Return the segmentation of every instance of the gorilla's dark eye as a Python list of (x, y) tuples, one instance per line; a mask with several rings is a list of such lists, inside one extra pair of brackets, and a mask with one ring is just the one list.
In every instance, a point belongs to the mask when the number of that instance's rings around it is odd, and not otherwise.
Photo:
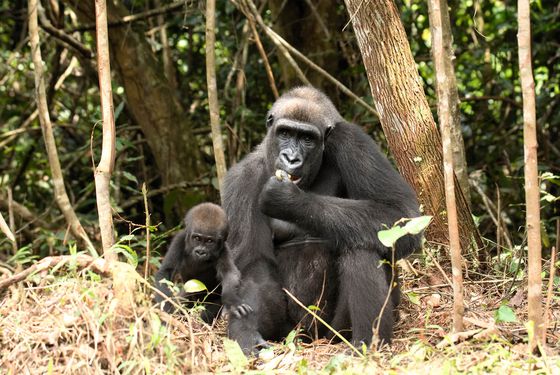
[(201, 239), (200, 236), (196, 235), (194, 237), (193, 235), (193, 239), (197, 242), (200, 242)]
[(213, 239), (207, 239), (206, 242), (208, 244), (212, 244), (214, 242)]
[(281, 138), (286, 138), (290, 135), (289, 134), (288, 130), (284, 129), (282, 129), (278, 131), (278, 136)]

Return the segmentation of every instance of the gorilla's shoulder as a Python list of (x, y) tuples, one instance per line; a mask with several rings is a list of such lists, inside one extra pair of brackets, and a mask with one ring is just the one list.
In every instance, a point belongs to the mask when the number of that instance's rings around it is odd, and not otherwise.
[(226, 193), (231, 190), (239, 191), (239, 186), (244, 186), (243, 190), (249, 190), (254, 186), (258, 185), (258, 182), (261, 181), (263, 173), (266, 169), (266, 162), (263, 149), (259, 145), (254, 151), (247, 155), (241, 160), (230, 168), (227, 173), (224, 182), (224, 188)]

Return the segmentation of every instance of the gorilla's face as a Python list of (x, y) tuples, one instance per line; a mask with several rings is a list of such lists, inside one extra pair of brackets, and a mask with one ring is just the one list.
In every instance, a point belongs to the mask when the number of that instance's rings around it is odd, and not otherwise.
[(190, 260), (194, 263), (215, 262), (219, 257), (223, 249), (223, 240), (220, 235), (213, 233), (202, 233), (202, 231), (193, 230), (185, 239), (186, 243), (185, 249)]
[(274, 123), (270, 125), (269, 136), (272, 140), (268, 145), (269, 148), (268, 153), (270, 161), (274, 160), (273, 167), (277, 174), (281, 173), (302, 189), (309, 188), (312, 184), (318, 173), (321, 168), (324, 148), (325, 134), (321, 127), (314, 124), (307, 123), (286, 118), (272, 119), (270, 115), (268, 120)]

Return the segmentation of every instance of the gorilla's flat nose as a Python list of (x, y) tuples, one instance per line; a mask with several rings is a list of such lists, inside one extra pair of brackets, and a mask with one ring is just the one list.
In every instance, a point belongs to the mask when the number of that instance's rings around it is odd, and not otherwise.
[(300, 157), (299, 153), (288, 150), (283, 150), (280, 155), (282, 161), (286, 166), (294, 169), (300, 167), (303, 163), (301, 158)]

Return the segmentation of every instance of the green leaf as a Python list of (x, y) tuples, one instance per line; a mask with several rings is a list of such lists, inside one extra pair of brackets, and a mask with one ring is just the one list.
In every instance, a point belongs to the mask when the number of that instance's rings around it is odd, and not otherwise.
[(498, 322), (517, 322), (517, 319), (514, 311), (509, 306), (505, 305), (501, 305), (495, 314), (495, 320)]
[(230, 363), (238, 373), (242, 369), (248, 367), (248, 361), (237, 342), (224, 337), (223, 342), (224, 350), (227, 358)]
[(321, 309), (317, 306), (313, 305), (309, 305), (308, 308), (309, 310), (314, 311), (321, 311)]
[(404, 227), (396, 226), (389, 229), (380, 231), (378, 233), (378, 237), (380, 241), (384, 246), (389, 247), (393, 247), (397, 240), (408, 233), (402, 228)]
[(289, 333), (285, 339), (285, 345), (287, 345), (293, 343), (297, 334), (298, 334), (298, 330), (293, 330), (289, 332)]
[(418, 294), (413, 292), (407, 292), (406, 295), (410, 301), (412, 303), (419, 306), (420, 304), (420, 298)]
[(132, 174), (126, 171), (122, 171), (122, 175), (127, 179), (138, 184), (138, 181), (136, 177)]
[(184, 285), (184, 289), (187, 293), (191, 293), (200, 292), (206, 290), (207, 290), (207, 288), (204, 283), (196, 279), (189, 279)]
[(135, 235), (131, 234), (126, 235), (122, 236), (119, 240), (119, 242), (131, 241), (135, 239)]
[(429, 224), (431, 222), (432, 216), (426, 215), (425, 216), (421, 216), (419, 217), (413, 218), (409, 221), (408, 221), (404, 227), (404, 230), (409, 234), (417, 234), (424, 230)]
[(345, 355), (341, 354), (338, 354), (331, 358), (327, 364), (323, 369), (325, 371), (329, 373), (333, 373), (337, 372), (341, 370), (343, 365), (346, 360), (347, 359)]

